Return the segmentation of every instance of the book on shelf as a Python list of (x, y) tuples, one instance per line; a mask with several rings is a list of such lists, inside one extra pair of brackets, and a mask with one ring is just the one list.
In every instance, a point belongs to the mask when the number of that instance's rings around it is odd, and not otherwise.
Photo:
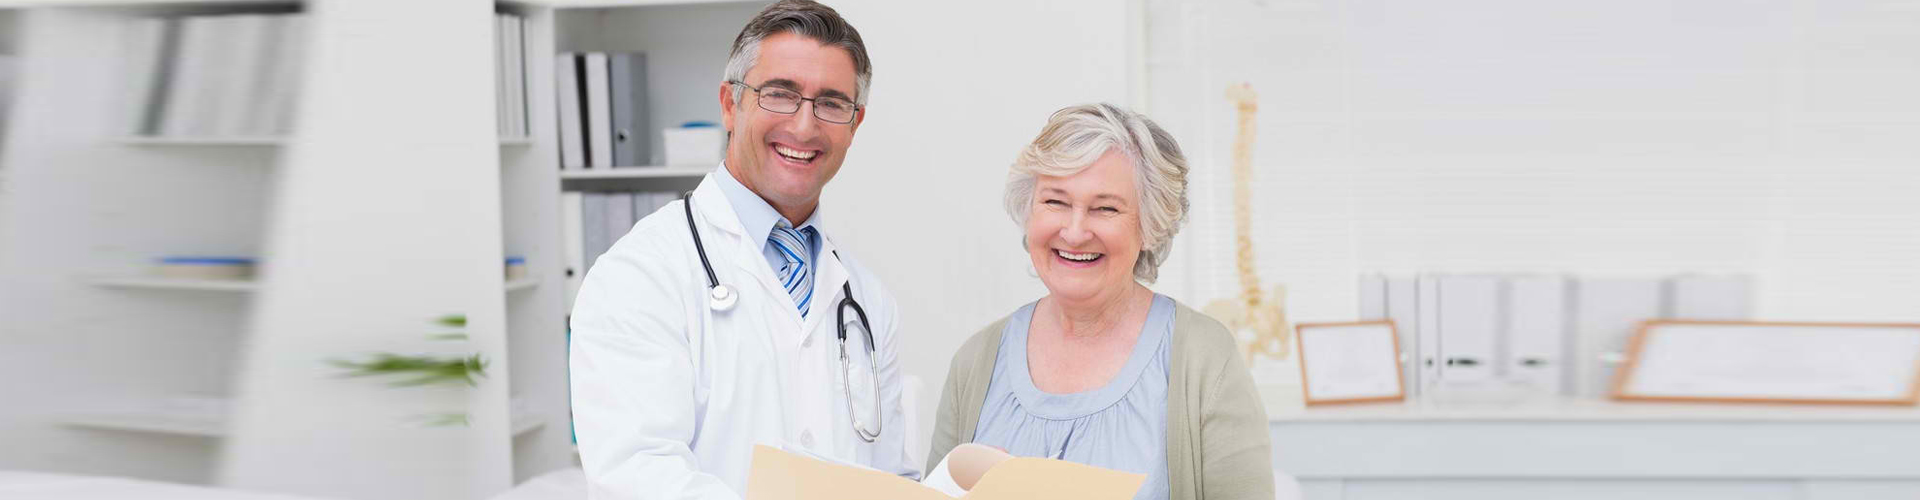
[(561, 162), (562, 170), (632, 167), (656, 163), (659, 149), (654, 144), (655, 130), (651, 124), (645, 54), (638, 52), (583, 52), (559, 54), (556, 58), (556, 84)]
[(304, 50), (304, 23), (300, 14), (226, 14), (131, 19), (126, 29), (127, 107), (133, 114), (129, 128), (135, 136), (188, 137), (262, 137), (282, 135), (290, 128), (290, 112)]
[(587, 136), (588, 140), (587, 156), (589, 165), (599, 168), (610, 168), (615, 166), (612, 156), (612, 107), (610, 99), (609, 60), (607, 53), (587, 53), (583, 58), (588, 124)]
[[(600, 193), (595, 192), (579, 193), (578, 212), (579, 236), (568, 235), (567, 246), (572, 247), (578, 242), (581, 275), (590, 270), (598, 258), (626, 235), (637, 222), (679, 198), (679, 192)], [(574, 221), (563, 221), (563, 226), (572, 227)], [(573, 217), (570, 213), (563, 212), (564, 217)]]
[(495, 14), (494, 28), (495, 82), (496, 87), (497, 125), (499, 135), (503, 137), (525, 137), (528, 132), (526, 119), (524, 39), (524, 20), (519, 16), (508, 14)]
[(610, 53), (610, 79), (613, 155), (613, 166), (628, 166), (647, 165), (652, 161), (650, 145), (651, 134), (648, 124), (646, 57), (644, 53)]
[(584, 230), (582, 218), (584, 193), (576, 192), (563, 192), (561, 196), (561, 213), (563, 245), (566, 269), (565, 274), (565, 292), (563, 303), (566, 311), (572, 311), (574, 300), (586, 272), (586, 265), (584, 245)]
[(562, 53), (555, 58), (558, 126), (561, 160), (561, 169), (566, 170), (575, 170), (587, 168), (585, 145), (582, 133), (585, 127), (582, 112), (582, 97), (580, 56), (576, 53)]

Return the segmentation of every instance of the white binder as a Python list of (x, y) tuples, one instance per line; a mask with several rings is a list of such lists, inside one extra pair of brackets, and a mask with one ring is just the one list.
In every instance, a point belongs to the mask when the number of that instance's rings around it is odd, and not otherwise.
[(1567, 390), (1563, 382), (1568, 379), (1564, 361), (1569, 333), (1568, 312), (1568, 281), (1558, 276), (1517, 276), (1508, 279), (1506, 290), (1506, 325), (1507, 351), (1500, 364), (1504, 377), (1534, 392), (1553, 394), (1565, 394)]
[(1752, 282), (1748, 277), (1737, 275), (1681, 275), (1667, 281), (1669, 303), (1666, 315), (1672, 319), (1707, 320), (1746, 320), (1752, 318), (1753, 304)]
[(1494, 362), (1500, 343), (1501, 280), (1498, 276), (1478, 275), (1460, 275), (1439, 277), (1439, 306), (1440, 377), (1445, 384), (1468, 383), (1480, 383), (1494, 380)]
[(1635, 328), (1644, 321), (1659, 318), (1662, 313), (1664, 280), (1653, 278), (1583, 278), (1578, 280), (1575, 289), (1575, 326), (1573, 358), (1575, 397), (1601, 397), (1606, 395), (1620, 354), (1624, 352), (1626, 342)]
[(1442, 365), (1440, 334), (1440, 295), (1439, 278), (1435, 276), (1422, 275), (1412, 279), (1415, 283), (1415, 309), (1416, 317), (1414, 323), (1416, 343), (1415, 371), (1418, 371), (1419, 394), (1427, 394), (1440, 381)]
[(1420, 372), (1417, 368), (1419, 356), (1419, 308), (1417, 279), (1412, 276), (1388, 278), (1385, 283), (1386, 303), (1386, 319), (1393, 321), (1401, 343), (1401, 351), (1403, 355), (1403, 374), (1409, 398), (1418, 395), (1420, 384)]

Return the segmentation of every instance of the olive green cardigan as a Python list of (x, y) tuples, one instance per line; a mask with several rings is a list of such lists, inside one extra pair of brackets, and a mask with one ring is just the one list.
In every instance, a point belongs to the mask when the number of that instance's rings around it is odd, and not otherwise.
[[(1215, 320), (1183, 305), (1177, 305), (1172, 340), (1166, 408), (1166, 449), (1170, 500), (1229, 499), (1274, 499), (1274, 484), (1268, 420), (1250, 375), (1228, 330)], [(973, 439), (1007, 320), (1003, 317), (972, 336), (953, 357), (939, 406), (926, 470), (930, 470), (955, 447)]]

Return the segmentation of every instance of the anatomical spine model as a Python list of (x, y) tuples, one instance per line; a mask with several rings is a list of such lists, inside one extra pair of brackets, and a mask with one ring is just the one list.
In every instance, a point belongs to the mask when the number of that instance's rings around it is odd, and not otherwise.
[(1277, 284), (1270, 294), (1263, 293), (1256, 271), (1251, 236), (1251, 204), (1252, 148), (1255, 137), (1255, 118), (1257, 110), (1257, 96), (1250, 86), (1241, 84), (1228, 88), (1227, 98), (1236, 104), (1238, 115), (1238, 134), (1235, 142), (1233, 162), (1234, 192), (1234, 225), (1236, 233), (1237, 263), (1241, 291), (1239, 297), (1213, 301), (1203, 309), (1205, 313), (1224, 323), (1235, 333), (1248, 363), (1263, 355), (1274, 360), (1285, 360), (1291, 355), (1292, 330), (1285, 313), (1285, 287)]

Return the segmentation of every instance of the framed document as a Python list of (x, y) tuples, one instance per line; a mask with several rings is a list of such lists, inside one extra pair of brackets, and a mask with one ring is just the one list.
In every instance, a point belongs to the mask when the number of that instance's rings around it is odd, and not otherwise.
[(1912, 405), (1920, 400), (1920, 324), (1810, 323), (1663, 321), (1646, 321), (1629, 344), (1629, 359), (1614, 379), (1613, 398), (1620, 400), (1662, 401)]
[(1371, 321), (1351, 323), (1304, 323), (1295, 326), (1306, 405), (1404, 400), (1398, 339), (1392, 321)]

